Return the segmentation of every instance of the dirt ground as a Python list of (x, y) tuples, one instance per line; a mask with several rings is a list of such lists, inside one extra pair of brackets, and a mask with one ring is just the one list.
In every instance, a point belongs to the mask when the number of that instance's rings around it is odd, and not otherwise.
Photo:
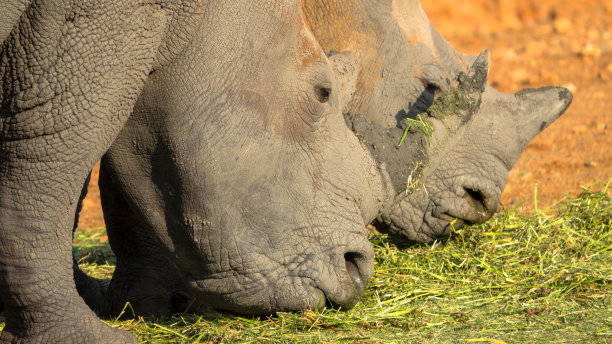
[[(612, 176), (612, 0), (421, 0), (422, 5), (437, 29), (459, 51), (476, 55), (485, 48), (491, 49), (492, 64), (489, 82), (502, 92), (512, 93), (524, 88), (557, 85), (567, 87), (573, 92), (574, 100), (568, 111), (533, 141), (512, 170), (501, 202), (508, 208), (520, 204), (527, 211), (533, 208), (536, 183), (538, 208), (544, 208), (561, 199), (566, 193), (577, 194), (583, 187), (598, 181), (607, 182)], [(97, 170), (95, 170), (81, 217), (80, 227), (93, 228), (103, 226), (97, 187)]]

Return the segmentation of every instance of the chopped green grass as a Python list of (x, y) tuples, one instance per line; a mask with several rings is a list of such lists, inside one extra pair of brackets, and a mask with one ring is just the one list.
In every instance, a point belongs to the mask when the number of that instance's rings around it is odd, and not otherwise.
[[(399, 143), (398, 142), (398, 147), (402, 145), (406, 137), (408, 132), (412, 130), (417, 130), (421, 132), (423, 136), (429, 140), (431, 138), (434, 129), (431, 124), (426, 118), (424, 121), (423, 116), (428, 115), (425, 113), (416, 115), (416, 119), (406, 118), (407, 126), (403, 133)], [(431, 145), (431, 141), (429, 141), (430, 147)]]
[[(374, 276), (360, 303), (350, 311), (322, 310), (293, 313), (279, 313), (270, 317), (244, 317), (219, 313), (199, 315), (178, 314), (166, 319), (137, 319), (125, 321), (106, 320), (109, 325), (129, 330), (145, 343), (329, 343), (333, 342), (384, 343), (612, 343), (612, 201), (605, 186), (602, 193), (588, 187), (578, 197), (568, 197), (552, 209), (523, 216), (515, 209), (503, 210), (485, 224), (459, 228), (449, 239), (429, 245), (406, 246), (383, 235), (371, 236), (376, 252)], [(79, 232), (75, 251), (87, 272), (105, 279), (109, 278), (113, 269), (110, 249)]]

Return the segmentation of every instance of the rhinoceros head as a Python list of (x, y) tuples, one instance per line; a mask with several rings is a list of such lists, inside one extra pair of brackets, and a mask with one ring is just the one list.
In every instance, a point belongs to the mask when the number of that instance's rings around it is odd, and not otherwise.
[(563, 88), (545, 88), (537, 90), (525, 90), (513, 95), (501, 94), (487, 85), (489, 54), (486, 50), (478, 58), (457, 53), (432, 26), (418, 0), (390, 0), (374, 2), (346, 0), (332, 2), (306, 1), (303, 6), (312, 29), (324, 49), (353, 51), (361, 63), (356, 92), (345, 110), (347, 124), (376, 159), (384, 179), (393, 189), (376, 221), (380, 230), (396, 235), (413, 242), (430, 242), (445, 236), (464, 222), (473, 223), (487, 220), (497, 208), (509, 171), (531, 139), (562, 114), (571, 101), (571, 94)]
[[(374, 161), (345, 123), (341, 111), (354, 89), (357, 68), (351, 54), (339, 54), (328, 59), (306, 25), (298, 1), (269, 2), (227, 1), (208, 5), (188, 46), (169, 63), (156, 69), (150, 76), (131, 117), (106, 157), (105, 163), (122, 193), (202, 300), (217, 308), (255, 314), (320, 307), (328, 303), (345, 308), (354, 304), (363, 291), (373, 272), (373, 251), (363, 228), (376, 216), (382, 198), (381, 181)], [(278, 8), (268, 10), (266, 3), (278, 3)]]
[[(527, 89), (513, 95), (504, 95), (489, 87), (486, 82), (489, 65), (489, 52), (484, 50), (465, 72), (460, 72), (457, 77), (457, 85), (452, 92), (442, 93), (425, 112), (401, 121), (397, 127), (384, 130), (385, 136), (398, 143), (391, 143), (383, 155), (378, 148), (370, 148), (382, 167), (387, 170), (396, 193), (392, 196), (377, 220), (382, 230), (414, 242), (430, 242), (444, 237), (464, 223), (480, 223), (490, 218), (497, 208), (510, 170), (531, 139), (561, 115), (571, 101), (571, 94), (566, 89), (558, 88)], [(364, 122), (363, 118), (348, 115), (349, 121), (356, 132), (371, 133), (371, 127), (378, 127), (370, 122), (358, 127), (354, 123)], [(362, 139), (366, 144), (377, 140), (370, 135), (362, 135)], [(407, 139), (409, 147), (402, 146)]]

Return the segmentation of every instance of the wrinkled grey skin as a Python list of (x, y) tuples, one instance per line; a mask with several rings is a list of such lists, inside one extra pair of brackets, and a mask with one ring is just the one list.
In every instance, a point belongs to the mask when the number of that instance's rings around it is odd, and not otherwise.
[[(373, 272), (373, 252), (363, 227), (375, 218), (384, 230), (416, 242), (427, 242), (448, 234), (451, 222), (481, 222), (490, 216), (496, 207), (508, 172), (530, 139), (565, 111), (571, 97), (567, 91), (555, 88), (504, 96), (485, 86), (488, 58), (486, 53), (473, 63), (456, 53), (436, 34), (416, 1), (349, 2), (341, 12), (349, 17), (333, 16), (339, 2), (328, 2), (327, 11), (317, 12), (319, 1), (122, 1), (0, 1), (2, 49), (0, 53), (1, 95), (0, 121), (0, 292), (7, 319), (0, 343), (135, 343), (127, 333), (105, 326), (88, 307), (105, 314), (115, 314), (130, 300), (139, 314), (163, 314), (187, 309), (200, 311), (210, 307), (244, 313), (265, 314), (331, 305), (348, 309), (358, 300)], [(117, 255), (117, 268), (107, 292), (72, 265), (70, 232), (83, 184), (92, 166), (104, 153), (99, 184), (111, 246)], [(412, 129), (402, 147), (377, 147), (375, 132), (398, 143), (407, 118), (425, 111), (439, 94), (438, 105), (449, 95), (467, 95), (470, 105), (447, 113), (439, 105), (423, 115), (434, 129), (432, 138)], [(353, 53), (329, 54), (325, 52), (350, 50), (340, 44), (353, 29)], [(350, 25), (350, 30), (337, 30), (351, 18), (366, 26)]]

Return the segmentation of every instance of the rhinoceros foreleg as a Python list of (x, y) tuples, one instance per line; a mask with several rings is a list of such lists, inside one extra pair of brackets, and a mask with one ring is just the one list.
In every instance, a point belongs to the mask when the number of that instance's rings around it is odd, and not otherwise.
[(0, 48), (0, 129), (0, 286), (0, 295), (6, 313), (6, 324), (0, 336), (0, 343), (131, 343), (137, 341), (129, 333), (105, 326), (78, 295), (73, 278), (70, 228), (73, 224), (75, 211), (84, 180), (94, 164), (108, 148), (129, 116), (147, 74), (151, 69), (163, 35), (165, 15), (155, 8), (130, 2), (86, 1), (32, 1), (20, 16), (19, 23), (14, 26)]
[[(117, 316), (124, 309), (126, 302), (130, 303), (135, 315), (140, 316), (166, 316), (172, 313), (188, 311), (197, 312), (203, 309), (188, 290), (185, 281), (176, 268), (163, 253), (131, 210), (129, 205), (122, 196), (114, 184), (103, 159), (100, 170), (100, 177), (99, 181), (102, 204), (110, 244), (117, 258), (116, 268), (106, 294), (105, 316)], [(129, 309), (123, 314), (127, 316), (133, 316)]]

